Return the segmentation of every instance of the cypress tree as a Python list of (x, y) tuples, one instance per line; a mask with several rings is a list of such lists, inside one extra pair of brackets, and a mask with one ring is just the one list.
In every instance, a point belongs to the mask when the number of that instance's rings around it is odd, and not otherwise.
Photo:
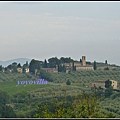
[(95, 71), (97, 69), (96, 62), (95, 60), (93, 65), (94, 69)]

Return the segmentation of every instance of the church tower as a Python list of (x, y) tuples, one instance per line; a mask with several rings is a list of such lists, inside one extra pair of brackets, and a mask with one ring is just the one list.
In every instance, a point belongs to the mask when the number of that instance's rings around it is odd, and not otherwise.
[(86, 57), (84, 56), (82, 56), (82, 66), (86, 66)]

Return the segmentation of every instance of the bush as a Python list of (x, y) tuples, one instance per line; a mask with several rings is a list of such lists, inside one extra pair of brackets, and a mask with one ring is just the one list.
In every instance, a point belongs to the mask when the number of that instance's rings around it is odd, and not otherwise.
[(71, 83), (68, 79), (66, 83), (68, 85), (70, 85)]

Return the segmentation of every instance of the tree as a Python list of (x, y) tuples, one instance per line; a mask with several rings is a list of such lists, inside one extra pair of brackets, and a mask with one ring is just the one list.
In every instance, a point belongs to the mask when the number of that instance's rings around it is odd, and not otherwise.
[(12, 65), (13, 72), (17, 72), (17, 63), (15, 62), (13, 62)]
[(40, 70), (41, 66), (41, 62), (38, 60), (36, 60), (32, 59), (29, 66), (29, 71), (34, 74), (35, 74), (35, 69)]
[[(68, 104), (67, 100), (68, 102), (69, 100), (66, 99), (66, 95), (65, 97), (60, 99), (60, 97), (58, 100), (57, 95), (56, 97), (54, 93), (53, 99), (50, 99), (53, 101), (50, 101), (50, 106), (47, 101), (46, 105), (45, 103), (39, 106), (37, 106), (37, 115), (36, 113), (35, 118), (108, 118), (112, 117), (108, 114), (105, 114), (101, 112), (101, 108), (103, 108), (99, 105), (97, 97), (96, 98), (95, 94), (91, 94), (91, 95), (84, 92), (81, 94), (76, 96), (74, 100), (71, 100), (68, 107), (66, 104)], [(50, 109), (48, 108), (53, 108), (55, 109)], [(52, 107), (51, 105), (52, 103)]]
[(58, 65), (58, 72), (66, 72), (66, 68), (65, 65)]
[(9, 103), (10, 99), (10, 96), (6, 93), (8, 92), (2, 91), (0, 91), (0, 118), (12, 118), (16, 117), (16, 115), (12, 108), (13, 107), (6, 105)]
[(62, 65), (58, 65), (58, 72), (62, 72)]
[(44, 64), (44, 68), (47, 68), (48, 67), (46, 59), (45, 58)]
[(27, 68), (29, 65), (27, 60), (25, 65), (26, 65)]
[(76, 71), (76, 66), (74, 66), (74, 62), (72, 62), (72, 71)]
[(61, 57), (60, 59), (61, 63), (69, 63), (75, 61), (69, 57), (70, 58), (65, 57), (67, 58)]
[(70, 85), (71, 83), (68, 79), (66, 83), (68, 85)]
[(13, 61), (12, 66), (16, 66), (17, 68), (17, 64), (18, 63), (14, 62)]
[(57, 64), (58, 66), (59, 62), (59, 59), (57, 57), (53, 57), (49, 59), (48, 60), (49, 63), (48, 64), (50, 68), (55, 68)]
[(80, 63), (82, 63), (82, 59), (80, 59)]
[(4, 91), (0, 91), (0, 103), (5, 104), (7, 104), (9, 101), (9, 97), (11, 97), (7, 94), (8, 93)]
[(111, 86), (112, 82), (113, 81), (110, 81), (109, 79), (105, 81), (105, 88), (109, 88)]
[(2, 65), (0, 65), (0, 71), (2, 71)]
[(7, 66), (8, 69), (12, 69), (12, 65), (11, 64)]
[(107, 61), (108, 60), (105, 60), (105, 64), (108, 64)]
[(16, 118), (16, 116), (15, 112), (14, 112), (12, 107), (10, 106), (5, 105), (0, 103), (0, 112), (1, 110), (0, 114), (0, 118)]
[(113, 87), (111, 85), (110, 87), (105, 89), (105, 97), (110, 97), (112, 95), (113, 91)]
[(95, 60), (93, 66), (94, 70), (98, 69), (97, 68), (96, 62)]
[(20, 62), (17, 66), (17, 68), (22, 68)]
[(62, 72), (66, 72), (66, 68), (64, 64), (62, 67)]
[(105, 97), (110, 97), (111, 94), (112, 96), (113, 91), (113, 87), (111, 85), (112, 83), (113, 82), (108, 79), (109, 80), (105, 81), (105, 89), (106, 87), (105, 92)]
[(51, 75), (48, 71), (47, 73), (46, 71), (41, 69), (40, 72), (40, 77), (47, 80), (48, 81), (52, 82), (54, 80), (51, 79)]

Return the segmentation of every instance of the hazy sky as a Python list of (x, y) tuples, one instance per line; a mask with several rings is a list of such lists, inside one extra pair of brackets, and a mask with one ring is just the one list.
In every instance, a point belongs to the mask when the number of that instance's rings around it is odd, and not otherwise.
[(0, 51), (1, 55), (0, 60), (4, 61), (15, 58), (28, 58), (40, 60), (48, 59), (52, 57), (70, 57), (75, 60), (80, 60), (84, 54), (86, 56), (86, 60), (93, 62), (94, 60), (100, 62), (105, 62), (106, 59), (110, 64), (115, 64), (120, 65), (120, 2), (61, 2), (46, 2), (0, 2)]

